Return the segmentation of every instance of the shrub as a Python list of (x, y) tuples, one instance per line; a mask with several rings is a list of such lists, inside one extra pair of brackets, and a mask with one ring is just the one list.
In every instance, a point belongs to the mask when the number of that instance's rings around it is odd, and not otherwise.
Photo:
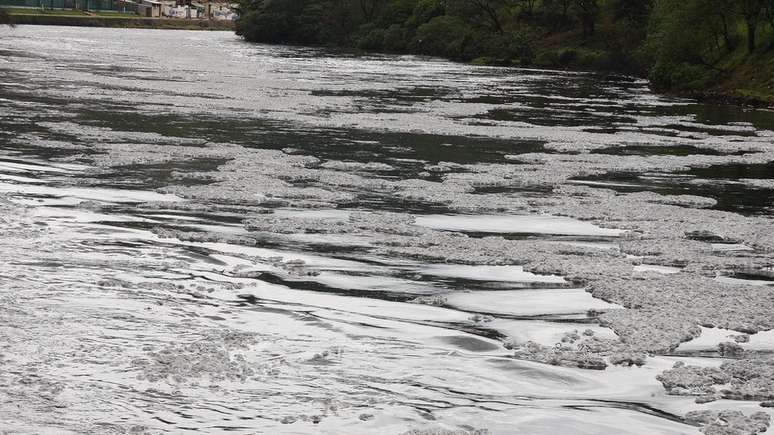
[(456, 59), (460, 58), (467, 40), (466, 35), (466, 29), (464, 23), (456, 17), (444, 16), (439, 16), (432, 19), (418, 28), (414, 39), (411, 44), (415, 51), (424, 54), (442, 56)]
[(357, 44), (358, 48), (370, 50), (380, 50), (384, 49), (385, 42), (386, 38), (386, 31), (382, 29), (376, 28), (366, 32), (363, 37), (357, 38)]
[(257, 11), (247, 11), (236, 21), (236, 34), (243, 36), (247, 41), (274, 43), (287, 41), (289, 36), (289, 31), (291, 27), (286, 16), (282, 14), (261, 12)]
[(702, 66), (686, 63), (671, 63), (659, 62), (650, 70), (649, 77), (653, 85), (659, 88), (665, 88), (689, 90), (697, 90), (705, 87), (712, 77), (711, 72)]
[(558, 55), (556, 60), (559, 65), (563, 66), (567, 66), (575, 64), (578, 58), (578, 52), (572, 49), (566, 49), (561, 51)]
[(410, 17), (406, 20), (405, 25), (410, 28), (417, 28), (429, 22), (434, 18), (442, 16), (446, 13), (445, 1), (441, 0), (419, 0), (416, 5)]
[(406, 50), (410, 39), (409, 32), (400, 25), (398, 24), (392, 24), (384, 33), (383, 48), (389, 51), (398, 52)]

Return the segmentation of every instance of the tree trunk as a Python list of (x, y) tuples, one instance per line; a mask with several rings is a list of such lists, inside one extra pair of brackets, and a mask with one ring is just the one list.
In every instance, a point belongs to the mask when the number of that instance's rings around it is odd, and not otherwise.
[(726, 46), (726, 49), (731, 50), (734, 44), (732, 42), (730, 38), (728, 22), (725, 14), (719, 14), (721, 20), (723, 37), (724, 42)]
[(748, 53), (752, 54), (755, 51), (756, 41), (757, 21), (747, 20), (747, 35), (748, 49)]
[(360, 4), (363, 15), (366, 22), (371, 22), (373, 18), (375, 7), (376, 0), (371, 0), (369, 8), (369, 0), (360, 0)]

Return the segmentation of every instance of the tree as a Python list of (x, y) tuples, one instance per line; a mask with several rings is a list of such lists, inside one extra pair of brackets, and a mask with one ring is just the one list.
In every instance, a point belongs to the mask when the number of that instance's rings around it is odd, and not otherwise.
[(741, 14), (744, 20), (746, 27), (748, 52), (753, 53), (756, 46), (756, 37), (758, 26), (764, 17), (765, 7), (768, 0), (740, 0)]
[(766, 9), (765, 13), (771, 27), (774, 29), (774, 0), (769, 0)]
[(654, 4), (653, 0), (616, 0), (613, 4), (614, 15), (616, 20), (626, 20), (630, 25), (636, 26), (635, 30), (638, 30), (646, 26), (653, 8)]
[(247, 40), (255, 42), (282, 43), (301, 43), (314, 44), (319, 43), (320, 15), (320, 5), (315, 2), (307, 2), (303, 0), (242, 0), (239, 6), (240, 17), (236, 23), (236, 32)]
[(766, 15), (773, 30), (774, 28), (774, 0), (769, 0), (767, 5), (766, 8)]
[(411, 17), (414, 10), (417, 5), (417, 0), (389, 0), (379, 14), (380, 25), (384, 27), (388, 27), (395, 24), (402, 25)]
[(568, 18), (571, 7), (574, 0), (543, 0), (542, 4), (542, 8), (547, 11), (554, 13), (556, 13), (564, 18)]
[(364, 18), (367, 23), (373, 21), (377, 13), (382, 6), (383, 1), (379, 0), (358, 0), (359, 6)]
[(455, 59), (460, 58), (464, 50), (464, 46), (467, 41), (465, 29), (465, 24), (460, 18), (445, 15), (434, 18), (419, 27), (416, 33), (416, 37), (413, 43), (415, 50), (422, 54), (435, 55), (439, 55)]
[[(659, 86), (695, 89), (702, 89), (722, 71), (718, 68), (719, 61), (726, 55), (728, 49), (717, 43), (722, 25), (714, 8), (719, 5), (718, 0), (684, 0), (678, 3), (671, 0), (657, 0), (651, 17), (646, 45), (647, 52), (652, 56), (653, 66), (650, 71), (651, 82)], [(739, 0), (727, 0), (731, 3)]]
[(709, 5), (717, 24), (717, 30), (716, 35), (720, 39), (722, 38), (723, 45), (729, 50), (733, 50), (736, 45), (732, 37), (731, 32), (733, 21), (734, 0), (711, 0)]
[(582, 28), (583, 38), (586, 39), (595, 33), (596, 23), (599, 13), (599, 5), (597, 0), (576, 0), (575, 4), (578, 17), (581, 23)]
[(446, 1), (442, 0), (418, 0), (411, 12), (410, 16), (405, 20), (404, 24), (410, 28), (415, 29), (436, 17), (447, 15)]
[(522, 5), (522, 9), (526, 14), (528, 17), (532, 17), (536, 8), (537, 2), (537, 0), (516, 0), (518, 4)]
[(471, 4), (481, 12), (484, 17), (486, 17), (491, 24), (494, 30), (496, 30), (499, 34), (503, 34), (504, 30), (501, 19), (500, 14), (502, 8), (507, 5), (506, 0), (469, 0)]
[(546, 25), (553, 30), (557, 30), (565, 28), (570, 22), (570, 12), (575, 0), (543, 0), (541, 6), (541, 12)]

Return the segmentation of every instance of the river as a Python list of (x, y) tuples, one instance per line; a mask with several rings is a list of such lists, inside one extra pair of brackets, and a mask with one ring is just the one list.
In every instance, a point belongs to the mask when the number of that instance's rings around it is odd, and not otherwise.
[(472, 66), (413, 56), (355, 55), (312, 48), (252, 45), (230, 33), (22, 26), (0, 32), (0, 433), (258, 433), (401, 434), (413, 430), (431, 433), (554, 434), (575, 433), (698, 434), (702, 423), (685, 416), (692, 411), (733, 410), (762, 420), (771, 409), (758, 406), (773, 392), (762, 387), (742, 400), (712, 384), (667, 391), (656, 376), (678, 364), (717, 370), (724, 362), (771, 361), (773, 316), (774, 111), (709, 105), (652, 93), (643, 79), (598, 74)]

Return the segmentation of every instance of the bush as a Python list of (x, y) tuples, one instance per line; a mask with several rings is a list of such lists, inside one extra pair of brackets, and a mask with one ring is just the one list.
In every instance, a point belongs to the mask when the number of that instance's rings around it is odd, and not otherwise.
[(650, 71), (649, 78), (654, 86), (658, 88), (663, 88), (689, 90), (697, 90), (705, 87), (712, 77), (712, 73), (702, 66), (686, 63), (665, 63), (661, 62), (656, 64)]
[(505, 52), (509, 59), (515, 59), (523, 65), (530, 65), (534, 60), (535, 56), (530, 39), (526, 33), (520, 32), (516, 33), (512, 33), (505, 36)]
[(471, 62), (471, 64), (480, 66), (484, 66), (491, 65), (495, 64), (495, 60), (490, 57), (489, 57), (483, 56), (485, 57), (480, 57), (474, 58)]
[(465, 25), (462, 21), (455, 17), (445, 16), (439, 16), (432, 19), (418, 28), (414, 39), (411, 45), (414, 50), (422, 54), (442, 56), (448, 57), (454, 59), (459, 59), (465, 51), (465, 46), (469, 38), (467, 38)]
[(557, 67), (561, 66), (559, 63), (559, 58), (560, 52), (554, 50), (545, 51), (539, 52), (534, 60), (534, 62), (537, 66), (549, 68)]
[(263, 13), (256, 11), (248, 11), (241, 16), (236, 22), (236, 33), (249, 41), (270, 43), (285, 42), (289, 40), (289, 31), (291, 27), (286, 16), (281, 14), (271, 13)]
[(405, 51), (411, 38), (408, 31), (398, 24), (392, 24), (384, 33), (383, 48), (389, 51), (396, 52)]
[(320, 37), (322, 9), (316, 4), (309, 3), (299, 0), (276, 0), (261, 8), (242, 6), (242, 15), (236, 22), (236, 34), (243, 36), (247, 41), (270, 43), (302, 43), (315, 44), (320, 43)]
[(535, 57), (530, 40), (522, 33), (493, 34), (481, 29), (475, 31), (468, 31), (465, 37), (457, 40), (457, 47), (458, 59), (465, 60), (470, 60), (482, 57), (490, 59), (488, 63), (506, 65), (514, 63), (525, 65), (531, 64)]
[(434, 18), (439, 17), (444, 15), (446, 11), (445, 1), (441, 0), (419, 0), (416, 5), (410, 17), (406, 20), (405, 25), (409, 28), (417, 28), (429, 22)]
[(578, 52), (572, 49), (566, 49), (561, 51), (558, 55), (556, 59), (557, 63), (562, 66), (567, 66), (575, 64), (578, 58)]
[(603, 51), (591, 50), (580, 50), (578, 58), (578, 63), (582, 68), (591, 69), (610, 69), (611, 61), (609, 53)]
[(356, 38), (358, 48), (369, 50), (380, 50), (384, 49), (384, 45), (386, 38), (386, 33), (385, 29), (375, 28), (371, 25), (363, 26), (359, 32), (361, 36)]

